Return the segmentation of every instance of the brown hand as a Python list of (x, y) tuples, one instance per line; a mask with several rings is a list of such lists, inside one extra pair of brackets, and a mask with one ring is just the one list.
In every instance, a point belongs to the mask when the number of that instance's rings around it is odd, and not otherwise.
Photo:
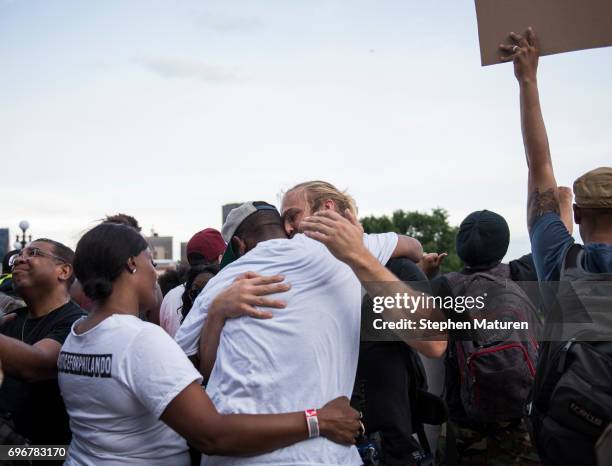
[(360, 413), (350, 407), (348, 398), (344, 397), (339, 397), (327, 403), (327, 404), (318, 410), (319, 427), (321, 435), (336, 443), (350, 445), (355, 443), (355, 438), (359, 435), (361, 426), (360, 417)]
[(417, 264), (423, 271), (429, 279), (435, 277), (438, 273), (440, 269), (441, 265), (443, 261), (448, 255), (447, 253), (426, 253), (421, 260)]
[(209, 312), (219, 314), (226, 319), (247, 316), (264, 319), (273, 317), (270, 311), (265, 311), (255, 308), (260, 307), (280, 309), (286, 307), (286, 302), (276, 299), (265, 298), (266, 295), (285, 292), (290, 289), (290, 284), (283, 283), (284, 277), (280, 275), (268, 276), (262, 276), (253, 272), (247, 272), (239, 277), (227, 288), (214, 299)]

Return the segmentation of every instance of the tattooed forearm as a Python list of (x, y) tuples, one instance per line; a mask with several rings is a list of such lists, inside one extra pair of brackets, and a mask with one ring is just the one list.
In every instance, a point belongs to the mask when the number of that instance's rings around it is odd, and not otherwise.
[(532, 226), (537, 218), (547, 213), (551, 212), (560, 215), (559, 201), (556, 189), (551, 189), (541, 192), (537, 189), (529, 194), (527, 214), (528, 227), (530, 230)]

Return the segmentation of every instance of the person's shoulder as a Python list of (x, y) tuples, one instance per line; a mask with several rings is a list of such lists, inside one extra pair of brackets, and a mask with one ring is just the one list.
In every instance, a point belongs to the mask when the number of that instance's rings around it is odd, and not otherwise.
[(554, 237), (556, 240), (558, 237), (571, 238), (571, 236), (560, 217), (556, 212), (548, 212), (536, 218), (530, 228), (530, 237), (532, 241), (537, 237)]
[(363, 243), (368, 250), (382, 263), (386, 263), (391, 257), (399, 242), (399, 237), (397, 233), (391, 232), (385, 233), (363, 233)]
[(168, 291), (164, 297), (164, 302), (166, 299), (170, 300), (175, 299), (183, 294), (183, 293), (185, 289), (185, 284), (181, 284), (177, 286)]
[(324, 254), (328, 253), (326, 246), (320, 242), (310, 238), (300, 232), (291, 238), (281, 238), (269, 240), (260, 243), (248, 253), (236, 261), (236, 264), (243, 264), (248, 267), (252, 268), (253, 264), (258, 265), (268, 265), (273, 266), (277, 264), (279, 265), (286, 260), (299, 261), (313, 256), (319, 254)]
[(289, 241), (290, 245), (287, 251), (286, 257), (294, 266), (298, 265), (305, 268), (314, 267), (319, 271), (322, 267), (331, 269), (341, 264), (333, 255), (325, 245), (319, 241), (310, 238), (303, 234), (297, 234)]
[[(258, 253), (262, 255), (267, 254), (270, 252), (274, 252), (282, 255), (288, 253), (292, 254), (297, 251), (301, 251), (305, 248), (309, 248), (309, 249), (322, 247), (326, 247), (321, 243), (308, 237), (302, 233), (298, 233), (291, 238), (280, 238), (266, 241), (259, 244), (260, 250)], [(256, 247), (253, 251), (257, 251)]]
[(178, 286), (169, 290), (163, 298), (161, 305), (160, 312), (164, 312), (164, 309), (168, 308), (172, 312), (176, 310), (176, 308), (182, 306), (182, 296), (186, 287), (182, 284)]
[(167, 332), (157, 325), (148, 322), (140, 321), (141, 322), (133, 327), (134, 332), (131, 336), (131, 341), (129, 346), (138, 353), (145, 352), (154, 352), (157, 354), (163, 354), (169, 357), (170, 353), (167, 351), (171, 351), (178, 345), (175, 341)]
[(105, 332), (112, 332), (119, 339), (129, 345), (140, 343), (145, 345), (156, 344), (167, 339), (172, 341), (172, 338), (159, 326), (149, 322), (146, 322), (136, 316), (127, 314), (115, 314), (104, 320)]
[(16, 329), (21, 329), (24, 321), (27, 317), (27, 313), (28, 311), (27, 307), (21, 307), (8, 314), (15, 314), (16, 316), (1, 326), (0, 327), (0, 334), (11, 336), (15, 335)]
[(138, 331), (138, 336), (149, 339), (160, 340), (158, 339), (173, 341), (171, 337), (159, 326), (155, 324), (137, 319), (141, 322), (137, 325)]
[(68, 302), (56, 310), (56, 320), (64, 322), (72, 323), (80, 318), (87, 313), (77, 304), (72, 301), (68, 301)]
[(554, 281), (559, 279), (559, 275), (562, 267), (564, 258), (571, 245), (575, 242), (557, 213), (548, 212), (535, 220), (530, 230), (531, 249), (533, 254), (533, 259), (537, 272), (538, 277), (540, 281)]
[(316, 250), (323, 250), (327, 251), (327, 247), (322, 243), (314, 239), (310, 238), (304, 234), (300, 233), (301, 234), (296, 234), (293, 238), (288, 241), (287, 247), (294, 250), (302, 250), (306, 248)]
[(394, 232), (385, 232), (371, 233), (363, 232), (363, 237), (380, 237), (393, 236), (397, 236), (398, 234)]
[(398, 234), (394, 232), (374, 233), (365, 233), (364, 231), (363, 236), (364, 242), (368, 241), (393, 240), (397, 240), (398, 236)]
[(510, 275), (512, 280), (517, 281), (537, 281), (537, 274), (534, 261), (533, 260), (533, 254), (529, 253), (522, 256), (509, 262), (508, 265), (510, 269)]
[(15, 309), (15, 310), (11, 312), (17, 315), (16, 319), (17, 318), (19, 318), (27, 316), (28, 309), (27, 306), (22, 306), (22, 307)]
[(583, 246), (585, 254), (585, 258), (583, 260), (587, 270), (598, 273), (612, 274), (612, 244), (600, 243), (587, 243)]
[(612, 244), (602, 243), (587, 243), (582, 246), (585, 250), (590, 252), (604, 254), (608, 255), (612, 254)]

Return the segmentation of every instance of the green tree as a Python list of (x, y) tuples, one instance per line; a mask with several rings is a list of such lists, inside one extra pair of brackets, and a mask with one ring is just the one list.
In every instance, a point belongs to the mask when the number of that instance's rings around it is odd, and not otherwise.
[(386, 215), (380, 216), (370, 216), (360, 219), (366, 233), (373, 233), (394, 232), (411, 236), (419, 240), (422, 244), (425, 252), (449, 253), (442, 265), (442, 272), (459, 271), (463, 265), (456, 253), (456, 245), (455, 240), (459, 228), (448, 224), (448, 212), (441, 208), (436, 208), (430, 213), (426, 213), (415, 211), (396, 210), (391, 216)]

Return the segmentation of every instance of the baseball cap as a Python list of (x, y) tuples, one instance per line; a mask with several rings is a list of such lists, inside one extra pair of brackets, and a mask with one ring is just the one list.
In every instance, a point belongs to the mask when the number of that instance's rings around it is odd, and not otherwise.
[(225, 252), (221, 261), (220, 268), (222, 268), (234, 261), (239, 257), (234, 250), (231, 239), (242, 223), (249, 217), (255, 213), (263, 210), (274, 211), (280, 216), (280, 214), (275, 206), (262, 201), (253, 201), (244, 203), (238, 207), (231, 210), (227, 217), (225, 222), (222, 227), (221, 234), (227, 245)]
[[(193, 235), (187, 244), (186, 249), (186, 253), (189, 262), (189, 256), (194, 253), (201, 255), (208, 263), (215, 262), (224, 251), (226, 246), (221, 234), (216, 230), (212, 228), (207, 228)], [(190, 265), (193, 265), (190, 261)]]
[(612, 208), (612, 167), (601, 167), (590, 171), (581, 176), (574, 182), (573, 189), (575, 197), (575, 202), (578, 207), (589, 208)]

